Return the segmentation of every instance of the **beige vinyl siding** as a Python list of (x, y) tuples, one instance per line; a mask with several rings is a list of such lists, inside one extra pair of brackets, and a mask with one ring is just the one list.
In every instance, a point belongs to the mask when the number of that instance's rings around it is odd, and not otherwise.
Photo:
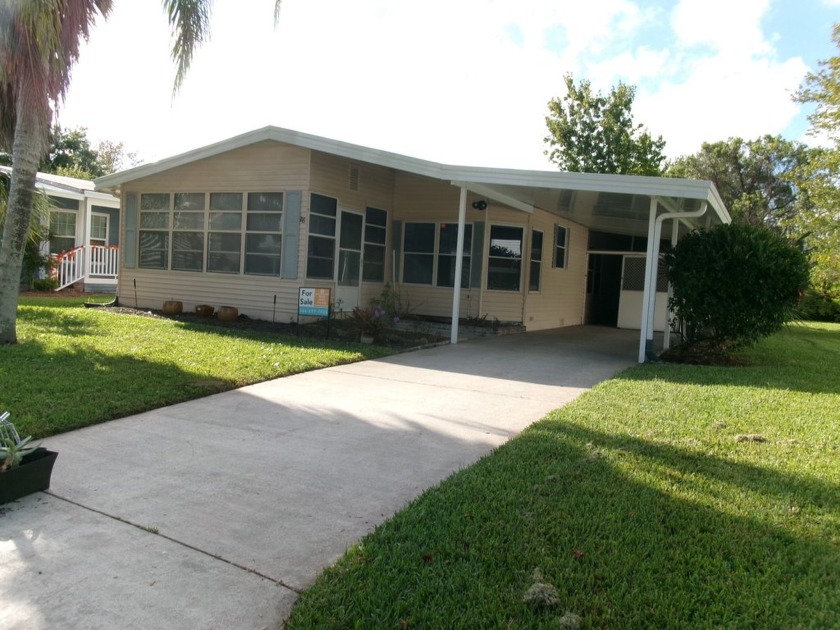
[[(588, 228), (559, 218), (541, 210), (536, 210), (532, 216), (531, 228), (542, 231), (544, 235), (540, 291), (527, 293), (524, 323), (528, 330), (536, 330), (582, 324), (583, 320), (586, 281)], [(567, 265), (565, 269), (556, 269), (552, 267), (554, 248), (554, 226), (560, 224), (568, 229), (568, 240)], [(530, 233), (528, 243), (530, 257)]]
[[(390, 220), (394, 197), (394, 173), (392, 169), (366, 164), (353, 162), (344, 158), (314, 151), (311, 160), (311, 182), (309, 188), (313, 192), (337, 198), (339, 207), (363, 213), (366, 207), (370, 206), (388, 211)], [(350, 166), (358, 167), (358, 192), (350, 189)]]
[[(305, 260), (305, 248), (301, 246), (298, 253), (299, 279), (283, 280), (277, 277), (155, 270), (125, 267), (121, 257), (118, 297), (122, 304), (160, 310), (165, 300), (181, 300), (186, 311), (194, 310), (195, 304), (228, 305), (237, 307), (241, 313), (253, 318), (271, 320), (276, 295), (276, 322), (287, 322), (296, 315), (299, 286), (329, 286), (322, 283), (308, 283), (302, 279)], [(308, 195), (310, 164), (310, 150), (267, 141), (187, 164), (152, 176), (126, 183), (122, 188), (124, 209), (126, 193), (239, 192), (302, 191), (301, 215), (308, 215)], [(121, 219), (121, 230), (125, 222)]]

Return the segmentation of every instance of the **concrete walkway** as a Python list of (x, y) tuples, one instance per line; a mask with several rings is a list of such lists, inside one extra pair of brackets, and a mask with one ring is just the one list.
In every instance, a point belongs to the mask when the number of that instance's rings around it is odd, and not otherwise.
[(43, 442), (59, 453), (49, 493), (39, 493), (0, 508), (0, 627), (32, 630), (57, 628), (236, 629), (280, 628), (299, 592), (311, 585), (321, 570), (336, 561), (347, 548), (426, 489), (480, 458), (539, 418), (634, 362), (638, 333), (601, 328), (577, 327), (482, 339), (278, 379), (57, 436)]

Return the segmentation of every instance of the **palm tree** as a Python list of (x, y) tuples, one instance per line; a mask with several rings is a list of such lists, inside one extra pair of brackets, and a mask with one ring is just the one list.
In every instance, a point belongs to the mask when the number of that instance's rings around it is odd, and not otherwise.
[[(38, 164), (47, 146), (47, 136), (54, 110), (64, 97), (70, 84), (70, 72), (78, 58), (82, 39), (87, 39), (97, 16), (108, 17), (112, 7), (112, 0), (0, 0), (0, 150), (11, 150), (13, 165), (8, 202), (0, 246), (0, 344), (16, 343), (16, 317), (21, 266), (32, 209)], [(173, 34), (172, 56), (176, 66), (174, 91), (178, 90), (190, 65), (195, 49), (208, 38), (211, 0), (162, 0)], [(275, 23), (279, 16), (280, 0), (275, 1)]]

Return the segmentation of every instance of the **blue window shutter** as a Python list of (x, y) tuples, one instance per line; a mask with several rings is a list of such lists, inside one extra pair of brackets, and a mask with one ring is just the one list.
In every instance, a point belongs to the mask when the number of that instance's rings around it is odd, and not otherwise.
[(300, 191), (285, 192), (284, 198), (283, 211), (282, 244), (282, 266), (281, 279), (296, 279), (298, 275), (298, 268), (300, 233), (301, 201), (302, 195)]
[(138, 193), (126, 193), (124, 198), (125, 204), (125, 225), (124, 240), (122, 244), (123, 256), (123, 266), (126, 268), (136, 268), (137, 264), (138, 230)]
[(391, 279), (392, 283), (397, 283), (401, 281), (400, 267), (401, 259), (402, 229), (402, 221), (396, 219), (392, 224), (392, 253), (393, 257), (392, 268), (394, 271), (395, 276)]
[(481, 284), (482, 270), (484, 257), (483, 256), (484, 236), (485, 222), (475, 222), (473, 226), (471, 259), (470, 288), (480, 288)]

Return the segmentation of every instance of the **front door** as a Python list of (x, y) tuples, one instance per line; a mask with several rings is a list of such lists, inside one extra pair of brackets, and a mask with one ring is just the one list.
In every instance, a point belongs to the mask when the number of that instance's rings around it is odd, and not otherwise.
[(339, 234), (339, 248), (336, 283), (336, 301), (337, 309), (345, 311), (351, 311), (359, 305), (362, 256), (363, 216), (343, 209), (340, 213)]

